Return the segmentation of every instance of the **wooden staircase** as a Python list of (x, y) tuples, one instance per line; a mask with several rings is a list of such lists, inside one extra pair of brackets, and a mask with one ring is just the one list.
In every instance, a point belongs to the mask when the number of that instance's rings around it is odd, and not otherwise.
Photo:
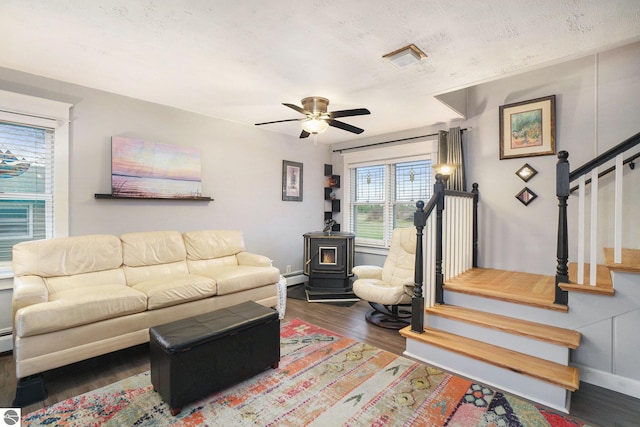
[[(444, 299), (446, 303), (426, 308), (424, 333), (413, 332), (410, 326), (400, 331), (407, 340), (407, 355), (475, 380), (565, 412), (569, 413), (571, 393), (579, 388), (579, 370), (570, 365), (571, 353), (580, 346), (581, 333), (573, 330), (557, 327), (559, 316), (567, 316), (569, 307), (554, 303), (555, 279), (551, 276), (478, 268), (474, 268), (446, 281), (444, 288)], [(612, 262), (612, 250), (605, 249), (606, 264), (598, 268), (598, 281), (595, 286), (570, 283), (561, 285), (564, 290), (614, 296), (611, 278), (611, 271), (640, 272), (640, 250), (623, 250), (623, 262), (617, 265)], [(575, 265), (569, 275), (572, 283), (576, 272)]]

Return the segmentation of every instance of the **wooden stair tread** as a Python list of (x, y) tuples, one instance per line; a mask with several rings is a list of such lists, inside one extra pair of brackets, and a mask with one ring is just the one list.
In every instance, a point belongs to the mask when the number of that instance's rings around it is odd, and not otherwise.
[(634, 249), (622, 248), (622, 256), (621, 263), (614, 263), (614, 248), (604, 248), (605, 263), (608, 268), (613, 271), (620, 271), (625, 272), (640, 273), (640, 249)]
[(444, 304), (427, 308), (426, 313), (436, 315), (463, 322), (475, 324), (513, 334), (551, 343), (573, 349), (577, 349), (580, 344), (581, 334), (577, 331), (495, 314), (458, 306)]
[(402, 336), (450, 351), (518, 373), (532, 377), (564, 388), (571, 391), (577, 390), (579, 386), (579, 372), (577, 368), (560, 364), (482, 342), (431, 328), (425, 327), (422, 334), (413, 332), (409, 326), (399, 331)]
[(584, 264), (584, 284), (578, 284), (578, 264), (573, 262), (568, 264), (568, 271), (569, 283), (560, 283), (559, 285), (561, 289), (568, 291), (574, 291), (586, 293), (591, 293), (603, 295), (613, 296), (615, 292), (613, 286), (609, 269), (604, 265), (596, 265), (596, 283), (593, 285), (589, 284), (590, 280), (590, 264)]
[(513, 303), (517, 303), (555, 311), (568, 312), (568, 306), (554, 303), (555, 293), (555, 277), (551, 276), (484, 268), (473, 268), (461, 274), (447, 280), (444, 286), (445, 290), (492, 298)]

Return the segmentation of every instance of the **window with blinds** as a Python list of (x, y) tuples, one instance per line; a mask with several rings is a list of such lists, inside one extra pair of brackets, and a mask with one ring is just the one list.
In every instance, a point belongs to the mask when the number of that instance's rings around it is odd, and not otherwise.
[(12, 246), (18, 242), (41, 239), (52, 237), (53, 227), (53, 178), (54, 156), (54, 129), (26, 125), (0, 121), (0, 262), (11, 261)]
[(352, 211), (352, 225), (351, 230), (355, 233), (357, 238), (369, 241), (382, 241), (384, 238), (384, 227), (385, 191), (386, 187), (385, 182), (385, 172), (386, 168), (382, 165), (355, 168), (351, 170), (352, 176), (351, 182), (355, 187), (351, 194), (355, 196), (351, 203)]
[(391, 162), (362, 166), (353, 167), (349, 169), (350, 177), (350, 221), (351, 231), (355, 233), (357, 242), (361, 244), (369, 244), (379, 246), (388, 246), (394, 227), (413, 227), (413, 215), (416, 209), (415, 204), (418, 200), (426, 201), (430, 198), (432, 190), (431, 177), (431, 160), (416, 160), (415, 161)]

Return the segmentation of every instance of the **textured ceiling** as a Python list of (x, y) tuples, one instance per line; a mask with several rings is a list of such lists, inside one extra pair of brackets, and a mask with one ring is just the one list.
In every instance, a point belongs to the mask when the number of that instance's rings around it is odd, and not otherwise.
[[(346, 122), (365, 129), (362, 137), (448, 122), (460, 116), (434, 98), (434, 96), (640, 40), (640, 0), (512, 0), (488, 1), (466, 0), (321, 0), (194, 0), (190, 1), (166, 0), (1, 0), (0, 5), (0, 66), (133, 97), (245, 124), (299, 117), (298, 113), (280, 104), (284, 102), (300, 105), (302, 97), (319, 96), (330, 98), (329, 110), (368, 107), (372, 115), (342, 119)], [(421, 63), (398, 69), (381, 56), (413, 42), (429, 56)], [(358, 136), (332, 127), (317, 138), (320, 143), (333, 143), (353, 139)], [(297, 121), (261, 127), (297, 138), (301, 131)]]

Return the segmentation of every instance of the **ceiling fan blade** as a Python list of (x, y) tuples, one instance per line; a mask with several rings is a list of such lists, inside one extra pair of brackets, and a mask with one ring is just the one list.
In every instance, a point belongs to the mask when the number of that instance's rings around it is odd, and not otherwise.
[(305, 115), (309, 115), (313, 113), (307, 111), (300, 107), (296, 105), (287, 103), (284, 103), (282, 104), (300, 113)]
[(310, 136), (310, 133), (304, 130), (303, 129), (300, 135), (301, 140), (302, 138), (306, 138)]
[(346, 123), (331, 119), (327, 119), (328, 124), (331, 126), (339, 128), (343, 130), (351, 132), (356, 134), (360, 134), (365, 131), (364, 130), (360, 128), (350, 125)]
[(369, 110), (365, 108), (356, 108), (358, 109), (341, 110), (328, 113), (329, 117), (332, 118), (337, 118), (353, 116), (366, 115), (371, 114)]
[(297, 119), (289, 119), (273, 121), (268, 122), (258, 123), (255, 124), (256, 126), (269, 124), (285, 122), (296, 121), (300, 121), (306, 119), (304, 118), (299, 118)]

